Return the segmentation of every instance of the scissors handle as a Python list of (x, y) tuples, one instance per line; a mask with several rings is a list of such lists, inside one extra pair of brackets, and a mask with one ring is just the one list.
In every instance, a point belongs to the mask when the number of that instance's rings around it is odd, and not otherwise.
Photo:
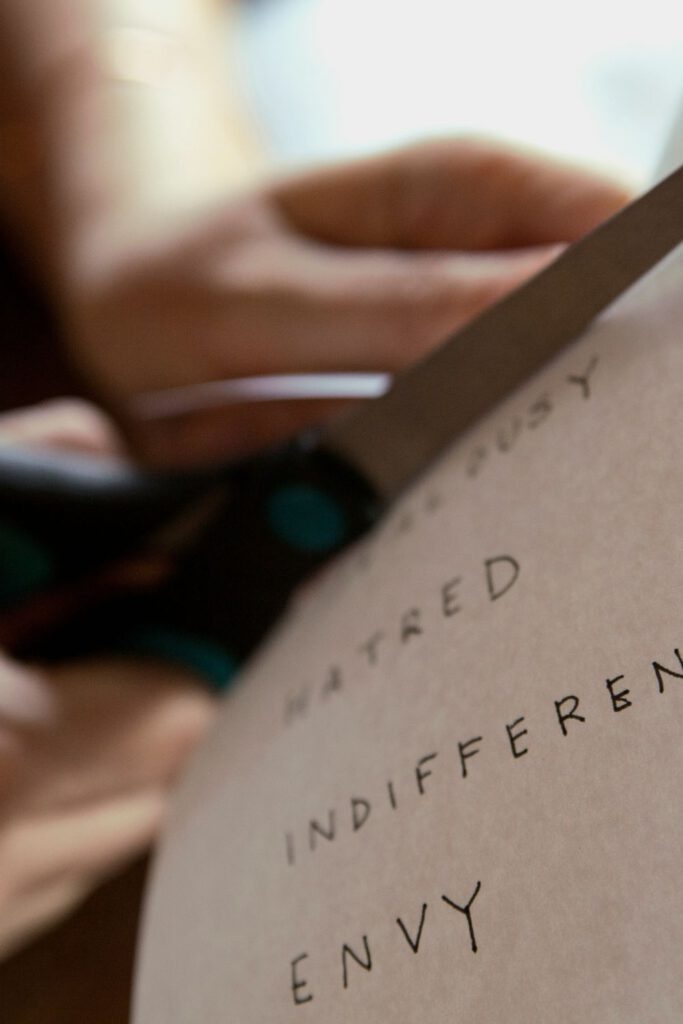
[(7, 609), (54, 586), (87, 577), (96, 568), (145, 547), (146, 542), (168, 524), (210, 497), (213, 511), (195, 537), (176, 554), (173, 575), (157, 589), (98, 602), (19, 652), (52, 659), (109, 650), (155, 654), (189, 663), (214, 684), (222, 684), (254, 648), (283, 609), (294, 588), (337, 551), (364, 532), (376, 520), (380, 505), (370, 486), (352, 468), (308, 438), (298, 439), (268, 454), (223, 467), (186, 474), (154, 474), (72, 458), (58, 460), (25, 453), (0, 454), (0, 601)]

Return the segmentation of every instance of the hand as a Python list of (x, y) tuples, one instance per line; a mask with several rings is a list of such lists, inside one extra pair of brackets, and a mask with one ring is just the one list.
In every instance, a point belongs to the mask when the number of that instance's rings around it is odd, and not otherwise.
[[(5, 955), (65, 914), (108, 874), (145, 849), (155, 837), (162, 822), (172, 781), (211, 717), (211, 700), (190, 674), (172, 666), (112, 658), (48, 668), (21, 665), (0, 652), (0, 956)], [(119, 449), (119, 443), (109, 424), (96, 411), (82, 404), (60, 402), (0, 418), (0, 443), (48, 444), (108, 453)]]
[(613, 213), (629, 198), (624, 188), (589, 173), (548, 159), (484, 142), (446, 140), (304, 174), (254, 192), (186, 222), (143, 232), (113, 246), (101, 235), (83, 250), (66, 295), (72, 353), (77, 365), (118, 414), (142, 454), (159, 461), (189, 460), (239, 453), (286, 436), (330, 411), (330, 403), (296, 402), (221, 409), (173, 422), (141, 423), (131, 419), (128, 402), (139, 393), (215, 379), (273, 373), (328, 371), (397, 371), (419, 357), (470, 318), (553, 259), (561, 244), (573, 241)]

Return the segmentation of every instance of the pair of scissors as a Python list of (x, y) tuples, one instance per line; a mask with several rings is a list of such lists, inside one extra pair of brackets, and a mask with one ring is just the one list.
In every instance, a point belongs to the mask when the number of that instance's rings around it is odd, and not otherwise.
[(683, 172), (683, 167), (573, 246), (530, 281), (479, 316), (416, 366), (398, 376), (386, 394), (362, 403), (318, 431), (308, 433), (277, 449), (238, 462), (186, 472), (151, 472), (72, 455), (0, 448), (0, 607), (5, 615), (47, 593), (89, 579), (101, 568), (142, 549), (170, 529), (199, 518), (203, 522), (179, 548), (171, 576), (151, 591), (94, 601), (56, 628), (31, 637), (18, 652), (52, 659), (108, 649), (151, 654), (185, 662), (218, 687), (226, 683), (279, 616), (293, 590), (330, 557), (369, 530), (400, 492), (451, 442), (580, 334), (607, 306), (683, 241)]

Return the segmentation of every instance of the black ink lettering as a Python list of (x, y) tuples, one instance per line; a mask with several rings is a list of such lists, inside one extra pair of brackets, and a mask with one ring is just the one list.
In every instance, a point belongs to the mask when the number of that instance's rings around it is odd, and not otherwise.
[(326, 698), (338, 692), (342, 689), (342, 676), (341, 669), (337, 666), (332, 666), (322, 687), (322, 697)]
[(333, 841), (335, 837), (335, 814), (334, 810), (330, 810), (328, 816), (328, 824), (326, 829), (316, 819), (311, 819), (309, 823), (309, 844), (311, 851), (315, 850), (317, 843), (317, 836), (319, 835), (329, 841)]
[(568, 382), (575, 384), (581, 388), (582, 398), (586, 400), (590, 398), (590, 394), (589, 379), (598, 363), (598, 357), (593, 357), (583, 375), (567, 375)]
[(458, 743), (461, 765), (462, 775), (463, 779), (467, 777), (468, 773), (466, 762), (468, 759), (476, 755), (479, 751), (479, 746), (470, 751), (469, 747), (482, 741), (482, 736), (476, 736), (463, 743)]
[(286, 840), (287, 862), (290, 866), (295, 864), (295, 849), (294, 838), (292, 834), (288, 832), (286, 835)]
[(419, 608), (414, 607), (405, 612), (402, 617), (400, 634), (402, 642), (407, 642), (411, 636), (421, 635), (423, 631), (420, 621), (421, 612)]
[(526, 727), (516, 732), (512, 731), (525, 720), (524, 716), (520, 716), (513, 723), (506, 725), (506, 729), (514, 757), (518, 758), (528, 753), (528, 748), (525, 747), (521, 750), (517, 748), (517, 741), (529, 733)]
[(286, 700), (285, 710), (285, 723), (290, 724), (295, 718), (305, 716), (308, 710), (310, 699), (310, 692), (307, 688), (290, 697)]
[(397, 807), (397, 803), (395, 795), (393, 783), (392, 781), (387, 781), (387, 789), (389, 797), (389, 801), (391, 806), (394, 811)]
[(359, 651), (367, 655), (368, 663), (373, 666), (377, 664), (378, 659), (377, 648), (384, 635), (383, 631), (377, 631), (366, 641), (359, 647)]
[[(491, 601), (495, 601), (506, 593), (514, 584), (519, 576), (520, 566), (516, 559), (508, 555), (501, 555), (485, 560), (485, 569), (488, 594)], [(501, 580), (501, 571), (505, 565), (507, 569), (506, 576)], [(495, 566), (500, 567), (494, 571)]]
[(366, 822), (371, 812), (371, 804), (366, 798), (351, 798), (352, 824), (354, 832), (358, 831)]
[(441, 899), (450, 906), (464, 914), (467, 920), (471, 944), (471, 949), (473, 953), (477, 952), (477, 945), (473, 925), (471, 914), (471, 907), (481, 887), (481, 882), (478, 881), (474, 891), (468, 902), (464, 907), (457, 904), (443, 894)]
[(552, 411), (552, 403), (549, 395), (545, 394), (529, 406), (527, 425), (529, 429), (535, 429), (549, 416)]
[(428, 904), (423, 904), (422, 908), (420, 921), (416, 937), (413, 941), (406, 926), (399, 916), (396, 920), (405, 938), (413, 952), (417, 955), (425, 920), (427, 908)]
[(606, 686), (610, 694), (612, 705), (614, 712), (619, 712), (628, 707), (632, 706), (632, 702), (627, 697), (631, 690), (625, 688), (617, 693), (614, 692), (614, 685), (625, 677), (621, 674), (616, 677), (606, 680)]
[(475, 478), (479, 473), (487, 457), (487, 449), (483, 446), (479, 446), (472, 452), (468, 462), (466, 473), (469, 478)]
[(512, 421), (508, 430), (504, 428), (499, 428), (496, 437), (496, 442), (499, 452), (506, 453), (510, 451), (514, 445), (520, 433), (522, 427), (522, 423), (519, 417), (515, 417)]
[(423, 770), (422, 766), (436, 758), (437, 754), (436, 752), (423, 756), (417, 763), (415, 771), (418, 790), (420, 795), (424, 795), (424, 780), (433, 774), (431, 770)]
[(462, 581), (461, 577), (457, 576), (446, 582), (441, 588), (442, 606), (443, 615), (447, 618), (458, 613), (461, 609), (459, 602), (459, 597), (457, 590)]
[(397, 532), (401, 534), (409, 532), (412, 528), (414, 524), (414, 518), (412, 512), (406, 512), (399, 518), (397, 526)]
[(664, 683), (663, 678), (664, 674), (678, 678), (683, 678), (683, 660), (678, 648), (673, 651), (677, 658), (682, 671), (678, 672), (667, 668), (656, 662), (651, 662), (656, 675), (658, 683), (658, 687), (660, 694), (664, 694)]
[[(565, 724), (570, 718), (578, 721), (585, 722), (585, 717), (576, 713), (580, 702), (578, 697), (574, 695), (567, 695), (559, 701), (554, 701), (559, 723), (561, 727), (563, 735), (567, 736), (567, 728)], [(572, 704), (571, 710), (565, 714), (562, 710), (563, 705), (570, 701)]]
[(359, 966), (368, 971), (372, 971), (372, 961), (367, 936), (362, 936), (365, 952), (365, 961), (360, 957), (346, 944), (343, 945), (342, 950), (343, 984), (344, 989), (348, 988), (348, 976), (347, 957), (351, 957)]
[(442, 506), (443, 502), (442, 496), (437, 492), (432, 492), (426, 497), (425, 504), (425, 509), (427, 513), (432, 513)]
[(291, 961), (291, 987), (294, 1004), (299, 1005), (309, 1002), (313, 1000), (313, 996), (310, 992), (305, 995), (299, 994), (299, 990), (304, 988), (308, 985), (307, 981), (298, 977), (297, 970), (297, 965), (302, 961), (308, 958), (308, 953), (303, 953)]

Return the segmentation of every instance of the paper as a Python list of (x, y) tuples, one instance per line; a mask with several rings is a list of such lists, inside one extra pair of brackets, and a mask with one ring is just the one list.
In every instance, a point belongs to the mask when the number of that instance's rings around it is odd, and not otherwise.
[(415, 486), (377, 531), (308, 589), (222, 707), (219, 722), (186, 778), (156, 869), (145, 924), (136, 997), (135, 1024), (389, 1024), (464, 1021), (513, 1024), (662, 1024), (683, 1020), (683, 739), (683, 411), (680, 384), (683, 374), (683, 247), (618, 301), (582, 338), (456, 444)]

